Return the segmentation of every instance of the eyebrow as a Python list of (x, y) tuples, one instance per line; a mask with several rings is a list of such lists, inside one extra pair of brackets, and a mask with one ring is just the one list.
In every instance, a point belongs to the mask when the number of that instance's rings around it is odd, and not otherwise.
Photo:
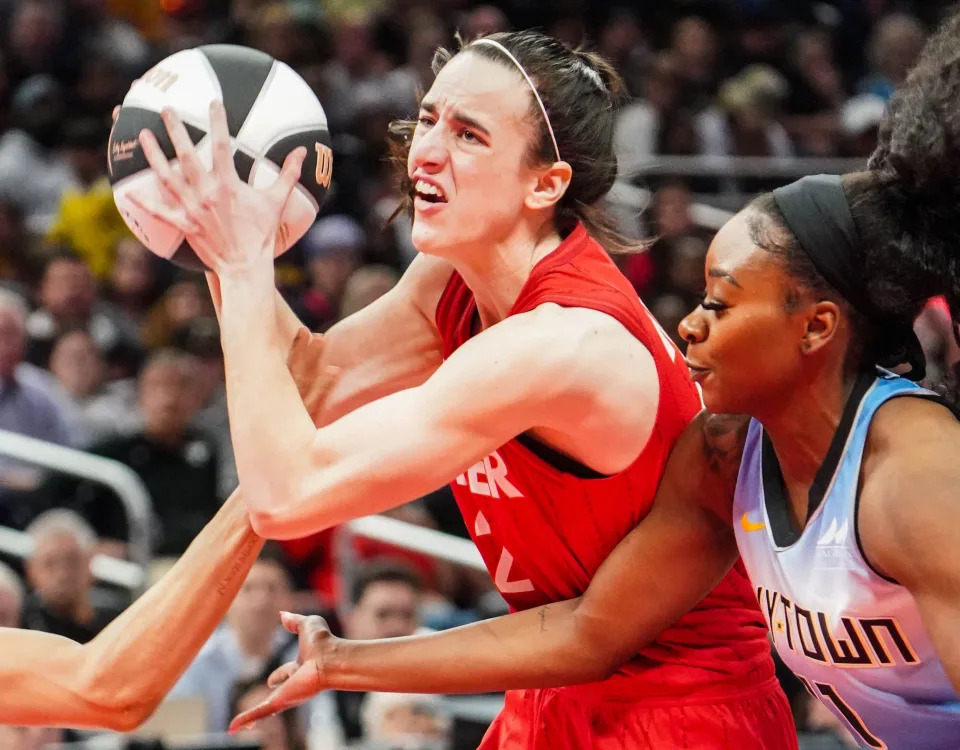
[(708, 271), (708, 275), (713, 278), (718, 278), (724, 280), (737, 287), (743, 289), (742, 285), (729, 273), (719, 268), (710, 268)]
[[(489, 138), (491, 134), (489, 130), (473, 118), (455, 109), (451, 115), (452, 119), (477, 131), (484, 136)], [(421, 110), (433, 115), (437, 115), (437, 109), (436, 105), (430, 102), (422, 102), (420, 106)]]

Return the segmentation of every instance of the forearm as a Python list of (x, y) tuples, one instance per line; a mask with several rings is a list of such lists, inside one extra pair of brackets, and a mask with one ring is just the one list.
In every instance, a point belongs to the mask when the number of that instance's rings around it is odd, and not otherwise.
[(130, 711), (143, 721), (175, 683), (224, 616), (262, 547), (263, 541), (252, 530), (239, 490), (234, 492), (168, 573), (83, 648), (82, 657), (84, 663), (80, 683), (93, 703), (110, 706), (117, 711)]
[(265, 259), (269, 267), (245, 267), (220, 276), (222, 303), (221, 337), (225, 360), (227, 399), (232, 441), (240, 482), (249, 501), (270, 504), (290, 494), (292, 485), (307, 472), (310, 458), (310, 446), (316, 429), (304, 405), (286, 362), (289, 346), (278, 334), (276, 303), (271, 260)]
[(428, 635), (370, 641), (331, 639), (322, 659), (323, 684), (329, 688), (358, 691), (445, 693), (475, 693), (527, 688), (540, 688), (587, 682), (604, 678), (616, 667), (602, 638), (594, 636), (593, 624), (584, 622), (576, 613), (578, 600), (569, 600)]

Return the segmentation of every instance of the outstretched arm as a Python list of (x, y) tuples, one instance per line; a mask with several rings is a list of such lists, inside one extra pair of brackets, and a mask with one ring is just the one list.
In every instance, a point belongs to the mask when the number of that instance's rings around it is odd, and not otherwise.
[(239, 491), (234, 493), (167, 574), (85, 646), (47, 633), (0, 628), (0, 724), (61, 726), (81, 728), (106, 728), (128, 732), (150, 716), (221, 620), (264, 543), (252, 529)]
[(694, 606), (714, 587), (737, 559), (737, 549), (730, 521), (732, 494), (747, 420), (739, 417), (710, 417), (703, 413), (686, 429), (673, 451), (651, 512), (617, 547), (599, 569), (583, 597), (433, 634), (375, 641), (349, 641), (331, 637), (321, 619), (285, 615), (284, 624), (301, 635), (300, 661), (281, 667), (271, 682), (281, 686), (263, 706), (236, 719), (235, 727), (301, 702), (320, 689), (448, 693), (481, 692), (566, 685), (604, 679)]
[[(48, 633), (0, 628), (0, 724), (45, 725), (130, 731), (149, 717), (195, 656), (224, 615), (264, 544), (252, 529), (246, 508), (239, 490), (234, 492), (167, 574), (85, 646)], [(337, 372), (316, 367), (321, 347), (293, 346), (288, 363), (294, 373), (310, 368), (321, 374), (313, 380), (313, 390), (303, 395), (310, 413), (319, 411)]]

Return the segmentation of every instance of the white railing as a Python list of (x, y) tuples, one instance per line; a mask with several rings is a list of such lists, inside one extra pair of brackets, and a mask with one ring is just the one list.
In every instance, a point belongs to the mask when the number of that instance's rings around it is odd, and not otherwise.
[(408, 550), (432, 556), (442, 560), (486, 572), (486, 567), (476, 547), (471, 541), (410, 523), (383, 516), (369, 516), (349, 522), (348, 527), (353, 534)]
[[(150, 528), (152, 514), (150, 498), (142, 481), (134, 471), (120, 462), (0, 429), (0, 454), (39, 466), (103, 484), (115, 492), (125, 510), (129, 529), (129, 554), (132, 562), (142, 570), (143, 574), (134, 590), (135, 595), (141, 593), (147, 578), (146, 573), (151, 561)], [(103, 557), (95, 564), (94, 573), (108, 569), (111, 580), (136, 580), (127, 567), (117, 566)], [(8, 534), (4, 539), (14, 539)]]
[(861, 171), (867, 167), (865, 158), (774, 157), (713, 156), (701, 155), (682, 156), (676, 155), (650, 155), (623, 172), (620, 177), (625, 180), (644, 175), (668, 175), (684, 177), (711, 177), (734, 178), (738, 177), (795, 178), (810, 174), (842, 174)]
[[(148, 576), (145, 569), (134, 563), (104, 555), (95, 555), (91, 562), (91, 572), (97, 580), (135, 592), (142, 592), (146, 588)], [(23, 532), (0, 526), (0, 551), (18, 559), (27, 559), (32, 552), (33, 542), (30, 536)]]

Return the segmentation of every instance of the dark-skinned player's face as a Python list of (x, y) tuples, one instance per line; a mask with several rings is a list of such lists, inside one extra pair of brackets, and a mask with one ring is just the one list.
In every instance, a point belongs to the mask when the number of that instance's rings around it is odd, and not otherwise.
[(762, 414), (769, 406), (790, 398), (802, 373), (803, 355), (801, 346), (807, 324), (807, 313), (802, 304), (796, 311), (786, 304), (787, 289), (791, 286), (779, 256), (755, 245), (750, 236), (749, 221), (757, 215), (749, 208), (729, 220), (714, 237), (705, 261), (705, 293), (703, 302), (680, 323), (679, 333), (688, 344), (686, 356), (693, 377), (700, 385), (706, 407), (715, 413)]

